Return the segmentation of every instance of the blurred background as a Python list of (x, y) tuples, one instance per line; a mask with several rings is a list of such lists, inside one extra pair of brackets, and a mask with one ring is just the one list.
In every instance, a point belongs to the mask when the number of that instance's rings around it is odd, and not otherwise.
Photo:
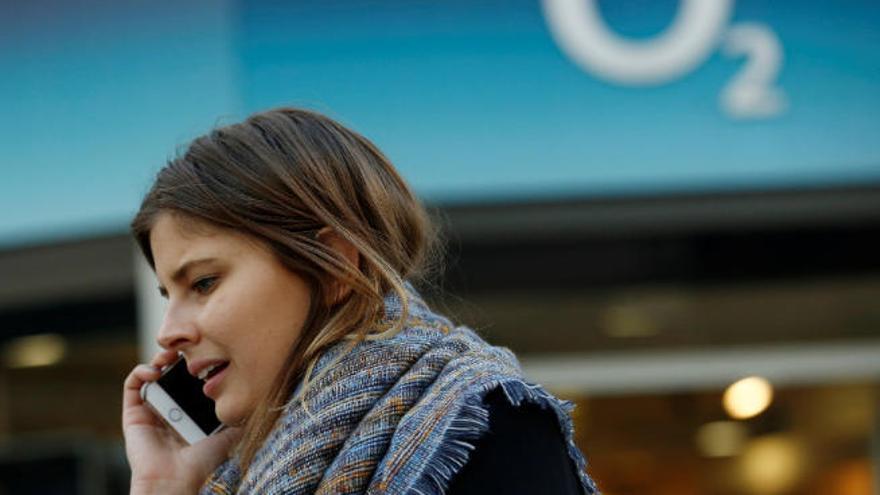
[(262, 109), (282, 105), (304, 106), (335, 117), (372, 139), (389, 156), (444, 225), (450, 257), (433, 300), (492, 341), (516, 350), (528, 375), (576, 404), (576, 439), (590, 461), (590, 471), (606, 494), (879, 495), (878, 389), (880, 362), (880, 4), (871, 0), (776, 2), (768, 0), (356, 0), (28, 1), (0, 0), (0, 476), (0, 494), (127, 494), (128, 473), (119, 426), (121, 381), (142, 356), (150, 355), (162, 310), (154, 278), (135, 252), (126, 227), (156, 171), (192, 137)]

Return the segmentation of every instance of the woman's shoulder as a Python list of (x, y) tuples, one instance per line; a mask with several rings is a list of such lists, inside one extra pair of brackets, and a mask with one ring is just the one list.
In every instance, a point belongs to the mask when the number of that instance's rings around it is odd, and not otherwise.
[(500, 387), (486, 394), (484, 402), (489, 414), (489, 430), (477, 440), (467, 462), (452, 479), (447, 493), (451, 495), (484, 494), (498, 493), (513, 494), (552, 493), (557, 494), (582, 494), (581, 483), (575, 464), (572, 460), (555, 411), (525, 401), (516, 406), (512, 405)]

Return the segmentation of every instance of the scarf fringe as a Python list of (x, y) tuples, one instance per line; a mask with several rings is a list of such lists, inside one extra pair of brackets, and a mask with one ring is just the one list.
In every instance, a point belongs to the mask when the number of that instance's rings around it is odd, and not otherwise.
[(517, 407), (524, 402), (537, 405), (542, 408), (554, 411), (565, 439), (568, 455), (575, 464), (586, 495), (598, 495), (599, 491), (586, 470), (586, 460), (574, 443), (571, 413), (575, 405), (569, 401), (560, 400), (550, 394), (541, 387), (519, 380), (493, 382), (480, 387), (466, 399), (464, 404), (445, 432), (441, 446), (428, 463), (426, 468), (418, 480), (407, 492), (422, 495), (442, 495), (446, 493), (453, 478), (466, 463), (475, 447), (475, 442), (489, 431), (489, 412), (483, 401), (486, 394), (499, 387), (503, 390), (505, 397), (512, 406)]

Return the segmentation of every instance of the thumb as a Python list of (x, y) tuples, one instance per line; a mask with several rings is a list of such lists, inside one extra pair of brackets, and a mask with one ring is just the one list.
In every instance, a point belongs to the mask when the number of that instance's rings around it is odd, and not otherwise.
[(217, 433), (213, 434), (191, 446), (197, 454), (197, 458), (200, 464), (204, 463), (205, 467), (210, 471), (220, 464), (229, 457), (233, 449), (238, 443), (241, 438), (243, 431), (242, 427), (229, 427)]
[(194, 474), (199, 479), (198, 483), (203, 484), (211, 475), (229, 456), (233, 448), (240, 441), (242, 434), (242, 428), (238, 427), (230, 427), (208, 437), (190, 446), (191, 451), (190, 457), (192, 464), (195, 469)]
[(212, 442), (206, 445), (210, 450), (221, 452), (228, 456), (241, 439), (243, 432), (243, 428), (239, 427), (227, 427), (214, 435), (207, 437), (204, 442)]

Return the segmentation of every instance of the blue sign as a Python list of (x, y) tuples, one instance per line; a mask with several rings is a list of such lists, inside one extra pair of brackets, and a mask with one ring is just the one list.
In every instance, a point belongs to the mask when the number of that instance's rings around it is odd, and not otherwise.
[(792, 3), (761, 0), (603, 1), (588, 0), (411, 2), (337, 1), (330, 8), (320, 1), (246, 3), (242, 21), (243, 95), (247, 109), (294, 103), (330, 111), (373, 137), (425, 196), (441, 201), (531, 198), (559, 194), (579, 196), (809, 186), (880, 179), (880, 29), (880, 3), (869, 1), (840, 3), (814, 0)]
[(0, 2), (0, 214), (0, 247), (125, 231), (153, 175), (180, 146), (237, 110), (230, 12), (228, 2), (208, 0), (139, 2), (36, 0), (24, 2)]
[(0, 143), (4, 152), (0, 164), (0, 246), (36, 239), (123, 229), (156, 170), (189, 138), (258, 110), (280, 105), (303, 106), (330, 114), (376, 141), (424, 198), (439, 203), (503, 200), (805, 187), (880, 181), (880, 4), (870, 0), (778, 2), (762, 0), (454, 0), (438, 2), (342, 0), (153, 2), (144, 5), (96, 0), (73, 4), (59, 0), (0, 3)]

